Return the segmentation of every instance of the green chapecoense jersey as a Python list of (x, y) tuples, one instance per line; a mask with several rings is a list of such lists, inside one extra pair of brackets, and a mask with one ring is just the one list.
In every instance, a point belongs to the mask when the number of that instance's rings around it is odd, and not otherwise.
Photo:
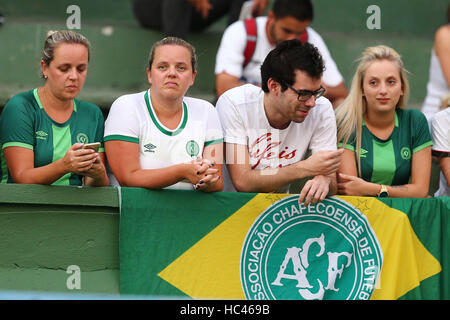
[[(425, 116), (419, 110), (404, 110), (398, 109), (395, 114), (395, 127), (390, 137), (385, 140), (380, 139), (371, 133), (363, 121), (362, 131), (361, 154), (361, 178), (367, 181), (379, 184), (392, 185), (403, 185), (408, 183), (411, 175), (411, 163), (413, 154), (427, 147), (432, 145), (429, 129)], [(344, 148), (355, 151), (356, 145), (355, 133)], [(342, 143), (338, 144), (341, 148)]]
[[(75, 143), (101, 142), (100, 152), (104, 152), (103, 140), (104, 120), (100, 109), (93, 104), (74, 99), (74, 109), (70, 118), (64, 123), (55, 122), (46, 113), (41, 103), (36, 89), (15, 95), (6, 105), (0, 118), (0, 130), (1, 160), (0, 175), (2, 183), (10, 183), (14, 182), (8, 170), (3, 152), (5, 148), (14, 146), (26, 148), (34, 151), (34, 167), (44, 166), (64, 157), (68, 149)], [(55, 185), (83, 185), (82, 176), (72, 173), (68, 173), (53, 183)]]

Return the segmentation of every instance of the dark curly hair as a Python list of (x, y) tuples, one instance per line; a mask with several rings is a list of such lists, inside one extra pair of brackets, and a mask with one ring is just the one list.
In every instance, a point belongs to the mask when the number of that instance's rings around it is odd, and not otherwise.
[(293, 85), (295, 81), (295, 71), (299, 70), (304, 72), (314, 79), (320, 79), (325, 69), (324, 62), (317, 48), (308, 42), (304, 43), (297, 39), (293, 39), (284, 41), (277, 45), (266, 57), (261, 67), (262, 88), (265, 93), (269, 92), (267, 81), (271, 78), (280, 83), (283, 91), (287, 90), (287, 85)]

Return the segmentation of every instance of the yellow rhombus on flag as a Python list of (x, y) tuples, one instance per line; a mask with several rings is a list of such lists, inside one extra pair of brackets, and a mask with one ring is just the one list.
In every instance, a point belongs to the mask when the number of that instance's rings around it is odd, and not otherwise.
[[(259, 214), (279, 200), (290, 195), (270, 194), (258, 194), (233, 214), (161, 271), (158, 276), (193, 298), (245, 299), (240, 278), (240, 263), (242, 247), (248, 231)], [(409, 291), (420, 285), (421, 281), (441, 271), (440, 263), (429, 253), (419, 240), (411, 226), (408, 216), (404, 213), (388, 206), (375, 198), (337, 196), (360, 210), (367, 218), (377, 237), (383, 251), (383, 266), (372, 299), (397, 299)]]

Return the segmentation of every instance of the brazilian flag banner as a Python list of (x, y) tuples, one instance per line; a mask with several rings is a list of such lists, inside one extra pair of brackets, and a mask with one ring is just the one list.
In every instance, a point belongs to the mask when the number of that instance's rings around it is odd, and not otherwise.
[(306, 206), (298, 203), (298, 194), (206, 193), (178, 190), (150, 190), (138, 188), (121, 188), (120, 249), (120, 282), (122, 294), (145, 295), (179, 298), (210, 299), (242, 299), (255, 300), (280, 299), (284, 300), (343, 299), (367, 300), (372, 299), (450, 299), (450, 198), (405, 199), (339, 196), (327, 197), (322, 203)]

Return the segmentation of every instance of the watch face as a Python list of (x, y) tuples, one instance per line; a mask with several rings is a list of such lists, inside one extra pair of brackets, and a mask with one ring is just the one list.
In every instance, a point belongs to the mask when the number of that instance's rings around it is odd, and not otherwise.
[(384, 191), (380, 193), (379, 196), (380, 197), (388, 197), (389, 195), (387, 191)]

